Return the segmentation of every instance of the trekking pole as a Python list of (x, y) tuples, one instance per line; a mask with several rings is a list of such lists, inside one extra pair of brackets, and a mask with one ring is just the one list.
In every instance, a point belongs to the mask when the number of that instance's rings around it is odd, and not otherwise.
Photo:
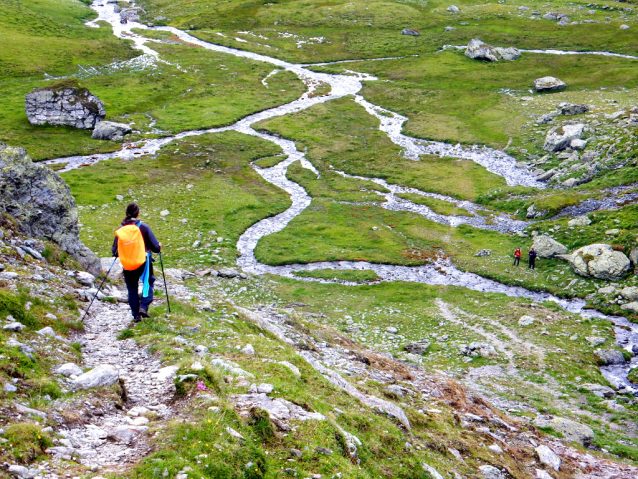
[(161, 251), (159, 253), (160, 262), (162, 270), (162, 272), (165, 288), (167, 300), (168, 312), (171, 313), (169, 296), (165, 276), (163, 263)]
[(88, 307), (85, 311), (84, 315), (81, 320), (83, 322), (86, 316), (94, 301), (98, 295), (100, 291), (117, 260), (117, 257), (115, 257), (104, 279), (98, 288), (96, 293), (92, 300), (91, 301)]

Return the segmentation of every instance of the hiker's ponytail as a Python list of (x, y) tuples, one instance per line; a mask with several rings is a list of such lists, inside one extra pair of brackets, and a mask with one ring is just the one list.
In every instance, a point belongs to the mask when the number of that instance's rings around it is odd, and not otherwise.
[(126, 216), (125, 221), (129, 220), (133, 218), (137, 218), (139, 215), (140, 210), (138, 205), (135, 203), (131, 203), (127, 206), (126, 211)]

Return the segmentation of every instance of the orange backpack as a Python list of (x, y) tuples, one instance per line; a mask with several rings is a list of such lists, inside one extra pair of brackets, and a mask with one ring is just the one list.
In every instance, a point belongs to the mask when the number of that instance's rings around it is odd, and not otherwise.
[(115, 233), (118, 238), (118, 253), (123, 269), (129, 271), (135, 270), (144, 264), (146, 260), (146, 255), (144, 239), (139, 226), (141, 222), (136, 225), (127, 225), (120, 228)]

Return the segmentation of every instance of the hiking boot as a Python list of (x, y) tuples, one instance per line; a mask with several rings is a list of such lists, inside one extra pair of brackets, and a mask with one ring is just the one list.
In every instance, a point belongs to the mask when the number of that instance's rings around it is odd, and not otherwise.
[(143, 318), (149, 318), (150, 316), (147, 310), (140, 308), (139, 312), (139, 316), (141, 316)]
[(138, 314), (139, 315), (134, 316), (132, 320), (134, 324), (142, 321), (142, 316)]

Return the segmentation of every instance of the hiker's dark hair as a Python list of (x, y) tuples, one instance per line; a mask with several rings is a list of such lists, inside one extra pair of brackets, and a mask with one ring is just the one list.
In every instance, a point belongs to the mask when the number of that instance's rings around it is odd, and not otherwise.
[(139, 206), (135, 203), (131, 203), (127, 206), (126, 211), (126, 216), (125, 220), (127, 220), (138, 217), (140, 211)]

